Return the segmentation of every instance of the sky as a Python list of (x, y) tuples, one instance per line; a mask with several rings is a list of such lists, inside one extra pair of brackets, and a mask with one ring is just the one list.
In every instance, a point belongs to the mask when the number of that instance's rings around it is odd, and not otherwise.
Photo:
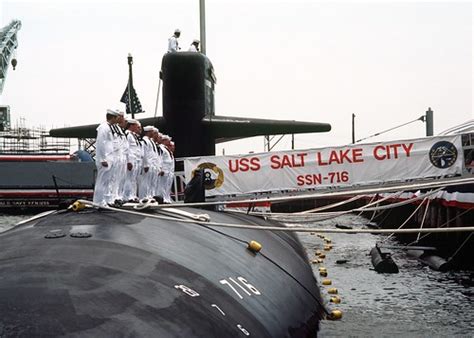
[[(356, 140), (419, 118), (430, 106), (434, 113), (434, 134), (473, 118), (473, 19), (473, 2), (407, 1), (254, 1), (207, 0), (206, 7), (207, 55), (213, 63), (217, 78), (216, 95), (216, 115), (331, 123), (333, 129), (327, 133), (295, 135), (295, 147), (299, 149), (344, 145), (351, 142), (351, 117), (354, 113)], [(199, 38), (199, 0), (166, 1), (50, 0), (24, 1), (0, 0), (0, 23), (2, 27), (14, 19), (22, 20), (22, 27), (18, 34), (17, 70), (9, 70), (0, 103), (10, 105), (13, 123), (24, 117), (28, 126), (59, 127), (98, 123), (103, 120), (106, 109), (125, 109), (119, 101), (128, 80), (127, 54), (134, 56), (134, 85), (145, 112), (138, 118), (154, 116), (161, 59), (167, 48), (167, 41), (176, 27), (181, 30), (180, 45), (185, 51), (194, 38)], [(264, 150), (263, 136), (221, 144), (216, 147), (216, 154), (259, 152)], [(419, 121), (365, 141), (372, 142), (424, 137), (425, 123)], [(287, 135), (273, 150), (291, 149), (291, 138)], [(161, 115), (161, 97), (156, 114)]]

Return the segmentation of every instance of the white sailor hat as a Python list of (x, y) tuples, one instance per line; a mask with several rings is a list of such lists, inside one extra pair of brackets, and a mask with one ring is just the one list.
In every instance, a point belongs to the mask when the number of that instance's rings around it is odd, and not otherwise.
[(116, 112), (117, 110), (118, 115), (123, 116), (126, 114), (124, 112), (117, 109)]
[(119, 116), (119, 115), (118, 111), (113, 110), (109, 109), (107, 109), (107, 114), (109, 114), (115, 116)]
[(178, 29), (175, 29), (174, 33), (181, 33), (180, 29), (176, 28)]
[(170, 136), (163, 134), (162, 137), (163, 140), (171, 140)]
[(154, 126), (154, 131), (158, 133), (159, 133), (159, 129), (155, 127)]
[(127, 122), (130, 124), (140, 124), (140, 122), (138, 120), (134, 119), (127, 119)]
[(194, 39), (192, 43), (194, 43), (199, 44), (200, 42), (200, 40), (196, 39)]
[(150, 125), (143, 127), (143, 131), (147, 132), (155, 130), (154, 129), (154, 127)]

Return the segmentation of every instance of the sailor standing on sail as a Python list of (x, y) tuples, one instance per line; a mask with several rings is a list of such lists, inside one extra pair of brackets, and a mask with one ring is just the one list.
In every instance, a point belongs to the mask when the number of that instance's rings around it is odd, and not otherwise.
[(107, 121), (100, 124), (97, 129), (96, 146), (96, 157), (97, 177), (94, 190), (93, 202), (102, 206), (107, 206), (107, 204), (114, 202), (115, 194), (114, 196), (115, 178), (114, 166), (116, 165), (114, 150), (114, 140), (116, 136), (116, 132), (114, 126), (117, 122), (119, 113), (112, 110), (107, 110), (106, 119)]
[(180, 48), (178, 45), (178, 39), (180, 36), (180, 30), (178, 29), (177, 28), (174, 32), (173, 36), (169, 38), (168, 43), (168, 52), (176, 52), (181, 49)]
[(127, 172), (126, 179), (124, 185), (124, 190), (123, 195), (124, 201), (129, 201), (138, 202), (138, 177), (141, 167), (142, 146), (139, 137), (141, 130), (141, 126), (140, 122), (134, 119), (127, 119), (127, 129), (125, 133), (127, 137), (129, 148), (127, 156)]
[(190, 46), (188, 50), (190, 52), (199, 52), (199, 45), (200, 41), (196, 39), (194, 39)]

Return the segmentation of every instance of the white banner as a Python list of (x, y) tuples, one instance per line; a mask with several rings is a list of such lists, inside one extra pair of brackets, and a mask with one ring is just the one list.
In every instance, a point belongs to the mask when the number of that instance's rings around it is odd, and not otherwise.
[(313, 188), (359, 185), (413, 179), (461, 174), (463, 159), (460, 136), (447, 136), (388, 142), (313, 149), (228, 156), (193, 157), (185, 160), (185, 174), (187, 183), (193, 176), (193, 169), (205, 168), (206, 196), (289, 190), (301, 190)]

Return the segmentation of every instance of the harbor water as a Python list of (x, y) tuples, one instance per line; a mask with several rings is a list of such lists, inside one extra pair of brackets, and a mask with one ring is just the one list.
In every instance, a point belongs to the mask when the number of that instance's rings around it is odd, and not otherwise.
[[(474, 332), (474, 272), (467, 271), (439, 272), (429, 269), (402, 251), (391, 250), (392, 255), (400, 270), (399, 274), (379, 274), (373, 270), (369, 253), (375, 242), (386, 238), (380, 235), (364, 234), (326, 234), (332, 240), (333, 248), (329, 251), (323, 251), (324, 241), (316, 235), (302, 232), (299, 237), (308, 254), (309, 259), (315, 258), (315, 251), (320, 250), (327, 254), (323, 264), (313, 264), (313, 271), (320, 285), (323, 278), (319, 276), (319, 266), (326, 266), (332, 286), (319, 285), (328, 309), (340, 309), (344, 317), (338, 321), (322, 321), (319, 336), (326, 337), (348, 336), (373, 337), (388, 336), (412, 337), (455, 336), (472, 336)], [(366, 219), (355, 215), (345, 215), (336, 219), (307, 224), (311, 227), (334, 228), (336, 224), (345, 225), (355, 228), (365, 228)], [(0, 215), (0, 232), (8, 229), (18, 222), (32, 215)], [(335, 304), (329, 302), (330, 296), (327, 291), (331, 287), (337, 288), (341, 303)], [(392, 245), (398, 244), (394, 238), (385, 243)], [(336, 264), (341, 260), (347, 261), (342, 264)]]

